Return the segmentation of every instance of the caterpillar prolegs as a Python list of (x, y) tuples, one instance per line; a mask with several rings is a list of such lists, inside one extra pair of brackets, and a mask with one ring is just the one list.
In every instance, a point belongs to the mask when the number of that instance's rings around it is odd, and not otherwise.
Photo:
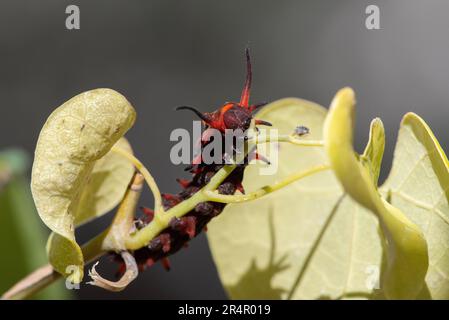
[[(157, 262), (161, 261), (165, 269), (170, 270), (170, 265), (167, 257), (175, 253), (187, 245), (190, 240), (206, 229), (208, 222), (222, 212), (226, 204), (208, 201), (197, 204), (195, 208), (180, 218), (173, 218), (167, 227), (156, 237), (151, 240), (148, 245), (137, 250), (133, 254), (141, 271)], [(249, 128), (253, 119), (253, 112), (267, 103), (262, 103), (251, 105), (249, 103), (251, 89), (252, 73), (249, 50), (246, 48), (246, 79), (239, 102), (228, 102), (212, 113), (202, 113), (190, 106), (181, 106), (176, 110), (189, 110), (194, 112), (203, 122), (205, 129), (199, 142), (203, 148), (210, 143), (208, 132), (212, 129), (218, 130), (223, 138), (227, 130), (240, 130), (244, 133)], [(191, 165), (186, 168), (192, 175), (191, 180), (177, 179), (183, 189), (177, 194), (162, 194), (162, 198), (164, 210), (171, 208), (194, 195), (199, 190), (209, 183), (210, 180), (225, 164), (206, 164), (200, 155), (193, 160)], [(242, 185), (243, 175), (245, 168), (251, 159), (267, 160), (257, 154), (257, 150), (253, 149), (247, 153), (244, 161), (240, 162), (236, 168), (218, 187), (218, 193), (226, 195), (232, 195), (237, 191), (244, 193)], [(135, 219), (135, 225), (139, 229), (150, 223), (154, 217), (154, 212), (147, 208), (142, 208), (143, 216)], [(255, 126), (261, 125), (272, 126), (267, 121), (254, 119)], [(123, 273), (126, 266), (122, 263), (118, 273), (119, 275)], [(227, 154), (224, 148), (222, 154)], [(117, 255), (117, 261), (122, 259)]]

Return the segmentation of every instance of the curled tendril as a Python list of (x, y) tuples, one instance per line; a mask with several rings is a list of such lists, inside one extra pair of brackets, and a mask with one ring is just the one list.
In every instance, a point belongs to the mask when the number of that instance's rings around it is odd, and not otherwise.
[(124, 290), (133, 280), (137, 278), (138, 274), (138, 268), (135, 259), (132, 254), (127, 251), (122, 251), (120, 254), (126, 265), (126, 270), (122, 277), (117, 281), (115, 282), (105, 279), (99, 275), (95, 268), (99, 262), (95, 263), (89, 273), (90, 278), (93, 280), (87, 283), (92, 285), (100, 287), (109, 291), (118, 292)]

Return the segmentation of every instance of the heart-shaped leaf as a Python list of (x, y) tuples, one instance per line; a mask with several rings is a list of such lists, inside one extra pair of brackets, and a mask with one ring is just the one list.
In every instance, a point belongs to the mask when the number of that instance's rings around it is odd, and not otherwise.
[[(332, 172), (328, 171), (313, 175), (257, 200), (241, 204), (229, 204), (223, 213), (209, 224), (208, 239), (220, 277), (231, 298), (292, 299), (364, 298), (371, 297), (379, 279), (382, 250), (375, 216), (345, 195)], [(280, 134), (288, 134), (299, 124), (309, 127), (311, 132), (307, 139), (322, 140), (322, 131), (326, 110), (317, 104), (299, 99), (284, 99), (267, 105), (256, 117), (272, 122)], [(280, 144), (278, 170), (275, 175), (260, 176), (259, 165), (249, 166), (245, 172), (244, 187), (248, 192), (283, 179), (293, 173), (328, 161), (324, 149), (319, 147), (305, 148), (287, 144)]]
[[(69, 277), (76, 283), (80, 282), (83, 276), (82, 268), (84, 263), (81, 250), (76, 242), (74, 231), (76, 222), (84, 222), (110, 206), (99, 201), (100, 210), (96, 209), (90, 213), (80, 213), (79, 205), (84, 208), (91, 209), (82, 200), (85, 187), (99, 190), (96, 177), (90, 182), (97, 161), (104, 157), (115, 143), (125, 134), (135, 121), (135, 111), (125, 97), (112, 89), (97, 89), (88, 91), (74, 97), (55, 110), (49, 117), (40, 134), (36, 148), (33, 166), (31, 186), (36, 207), (42, 220), (54, 233), (50, 238), (48, 245), (50, 262), (57, 271)], [(77, 220), (77, 214), (81, 217)]]
[(429, 246), (429, 267), (426, 277), (426, 286), (420, 294), (420, 298), (449, 299), (449, 261), (448, 256), (449, 234), (449, 164), (445, 154), (428, 125), (416, 114), (408, 113), (402, 120), (395, 151), (393, 164), (389, 177), (382, 187), (383, 192), (392, 205), (402, 210), (423, 231)]
[[(426, 244), (418, 227), (406, 218), (404, 214), (381, 198), (377, 192), (377, 183), (384, 146), (384, 135), (382, 123), (377, 118), (371, 123), (370, 139), (363, 155), (357, 155), (352, 148), (353, 106), (351, 96), (343, 96), (343, 109), (335, 110), (327, 125), (327, 151), (334, 152), (333, 166), (352, 196), (345, 195), (331, 171), (316, 174), (258, 200), (242, 204), (229, 205), (222, 214), (211, 223), (208, 238), (221, 279), (231, 298), (289, 298), (293, 299), (342, 298), (400, 298), (415, 297), (422, 286), (427, 264)], [(257, 116), (273, 123), (284, 134), (299, 122), (311, 128), (311, 139), (320, 139), (326, 111), (316, 105), (298, 100), (281, 100), (266, 107)], [(244, 187), (249, 191), (280, 180), (290, 174), (327, 161), (327, 157), (322, 148), (303, 148), (282, 144), (280, 150), (279, 171), (273, 176), (260, 176), (257, 167), (251, 166), (245, 172)], [(381, 233), (377, 216), (381, 217)], [(334, 104), (342, 105), (342, 101), (337, 99)], [(353, 200), (354, 198), (361, 202), (364, 206)], [(331, 131), (335, 137), (329, 137)]]

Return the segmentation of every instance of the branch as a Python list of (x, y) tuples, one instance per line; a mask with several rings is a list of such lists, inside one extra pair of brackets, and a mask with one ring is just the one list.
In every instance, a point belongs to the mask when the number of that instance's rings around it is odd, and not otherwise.
[(148, 170), (135, 156), (128, 152), (120, 148), (113, 146), (110, 150), (117, 153), (129, 160), (144, 177), (150, 189), (153, 194), (155, 202), (155, 212), (164, 212), (162, 204), (162, 200), (160, 191), (153, 177)]
[[(1, 300), (10, 300), (25, 299), (30, 297), (34, 294), (45, 288), (60, 278), (62, 275), (55, 271), (49, 263), (28, 275), (17, 283), (15, 285), (2, 295)], [(102, 244), (108, 230), (104, 231), (82, 247), (82, 251), (85, 258), (85, 264), (87, 264), (106, 253), (102, 248)]]

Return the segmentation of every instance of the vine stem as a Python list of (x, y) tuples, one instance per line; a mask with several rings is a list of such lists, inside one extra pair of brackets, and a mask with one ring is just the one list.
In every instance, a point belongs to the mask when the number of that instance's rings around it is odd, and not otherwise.
[(124, 157), (130, 161), (143, 176), (150, 189), (153, 194), (155, 201), (155, 212), (164, 212), (163, 208), (162, 203), (161, 193), (153, 177), (147, 168), (132, 154), (120, 148), (113, 146), (110, 150)]
[(300, 146), (315, 147), (320, 147), (324, 146), (324, 141), (322, 140), (304, 140), (298, 139), (296, 135), (292, 134), (288, 135), (257, 135), (248, 139), (248, 141), (252, 141), (253, 140), (258, 144), (268, 143), (275, 142), (287, 142), (296, 145)]
[(298, 172), (289, 176), (283, 180), (270, 186), (266, 186), (260, 189), (245, 195), (222, 195), (218, 193), (216, 189), (236, 167), (236, 165), (223, 166), (224, 167), (218, 171), (207, 185), (188, 199), (171, 208), (157, 219), (155, 219), (149, 224), (128, 238), (125, 243), (127, 249), (135, 250), (140, 248), (147, 244), (152, 239), (158, 235), (163, 229), (167, 228), (171, 219), (181, 217), (193, 209), (198, 204), (202, 202), (209, 201), (225, 203), (235, 203), (248, 201), (257, 199), (270, 193), (280, 189), (296, 181), (319, 172), (330, 169), (330, 165), (321, 165), (313, 167), (307, 170)]
[(154, 219), (146, 226), (130, 236), (125, 242), (126, 249), (136, 250), (148, 244), (148, 242), (158, 235), (162, 230), (168, 227), (171, 219), (175, 218), (179, 218), (186, 214), (190, 211), (195, 208), (196, 205), (202, 202), (208, 201), (208, 198), (205, 192), (214, 190), (229, 176), (236, 167), (236, 165), (226, 165), (215, 174), (207, 185), (197, 192), (191, 197), (183, 201), (162, 214), (155, 214)]

